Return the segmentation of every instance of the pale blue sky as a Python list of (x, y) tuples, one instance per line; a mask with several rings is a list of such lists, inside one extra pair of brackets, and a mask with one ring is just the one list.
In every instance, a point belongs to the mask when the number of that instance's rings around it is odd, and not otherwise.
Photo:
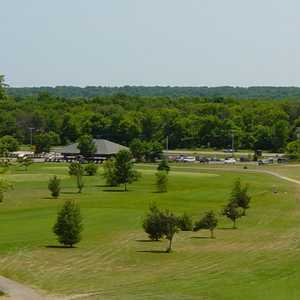
[(0, 73), (5, 74), (7, 82), (12, 86), (99, 85), (169, 85), (200, 86), (237, 85), (241, 86), (260, 85), (277, 85), (300, 86), (300, 41), (299, 37), (300, 21), (300, 0), (50, 0), (0, 0)]

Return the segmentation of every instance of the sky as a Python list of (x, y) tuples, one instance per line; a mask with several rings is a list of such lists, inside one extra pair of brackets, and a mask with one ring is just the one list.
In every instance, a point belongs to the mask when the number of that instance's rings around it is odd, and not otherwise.
[(102, 0), (0, 0), (0, 74), (4, 74), (9, 85), (14, 87), (29, 86), (51, 86), (62, 85), (85, 86), (97, 85), (108, 86), (139, 85), (151, 86), (155, 85), (168, 86), (260, 86), (264, 85), (283, 86), (300, 86), (300, 41), (299, 37), (300, 17), (300, 0)]

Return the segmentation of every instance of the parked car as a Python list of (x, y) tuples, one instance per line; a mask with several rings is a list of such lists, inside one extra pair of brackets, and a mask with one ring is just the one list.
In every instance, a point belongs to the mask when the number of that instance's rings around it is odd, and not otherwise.
[(236, 159), (234, 158), (227, 158), (224, 160), (224, 164), (235, 164), (236, 163)]
[(277, 162), (280, 164), (284, 163), (288, 163), (288, 158), (285, 158), (282, 157), (278, 158)]
[(223, 152), (228, 153), (233, 153), (236, 151), (233, 149), (224, 149)]
[(274, 162), (273, 158), (268, 158), (270, 159), (264, 159), (258, 160), (258, 165), (271, 164), (275, 163)]
[(241, 157), (240, 158), (240, 162), (249, 162), (252, 160), (248, 157), (243, 156)]
[(184, 161), (184, 157), (182, 154), (181, 156), (177, 156), (175, 160), (177, 162), (183, 162)]
[(209, 159), (205, 157), (196, 156), (196, 161), (198, 161), (200, 163), (209, 163)]
[(187, 163), (190, 162), (196, 162), (196, 158), (193, 156), (188, 156), (183, 158), (183, 162)]

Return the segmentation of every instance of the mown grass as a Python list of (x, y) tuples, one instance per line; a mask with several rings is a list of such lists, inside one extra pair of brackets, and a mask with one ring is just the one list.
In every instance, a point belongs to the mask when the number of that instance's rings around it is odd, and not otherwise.
[[(139, 182), (132, 185), (129, 192), (125, 193), (116, 188), (112, 190), (106, 187), (101, 176), (86, 177), (86, 187), (81, 195), (77, 194), (74, 180), (67, 175), (67, 166), (58, 164), (37, 164), (30, 167), (28, 172), (15, 168), (6, 177), (15, 183), (15, 189), (8, 193), (5, 202), (0, 205), (0, 274), (45, 290), (51, 293), (71, 294), (94, 293), (98, 294), (85, 299), (252, 299), (300, 299), (300, 211), (297, 186), (268, 175), (217, 170), (202, 170), (198, 167), (177, 167), (170, 175), (169, 193), (163, 194), (155, 194), (153, 166), (139, 166), (143, 176)], [(208, 232), (182, 232), (177, 235), (174, 242), (174, 253), (165, 254), (166, 242), (148, 242), (141, 228), (141, 222), (150, 202), (155, 200), (161, 208), (169, 208), (178, 214), (186, 212), (192, 215), (194, 219), (209, 208), (219, 211), (228, 198), (233, 181), (238, 177), (250, 185), (252, 204), (247, 216), (238, 222), (239, 230), (230, 230), (231, 223), (221, 217), (215, 240), (208, 239)], [(64, 199), (77, 199), (81, 206), (84, 222), (83, 241), (74, 249), (63, 249), (51, 247), (59, 245), (51, 230), (56, 217), (57, 209), (61, 206)], [(49, 177), (55, 174), (62, 178), (63, 191), (60, 198), (56, 200), (51, 198), (47, 187)], [(278, 188), (278, 193), (274, 195), (272, 191), (275, 184)]]

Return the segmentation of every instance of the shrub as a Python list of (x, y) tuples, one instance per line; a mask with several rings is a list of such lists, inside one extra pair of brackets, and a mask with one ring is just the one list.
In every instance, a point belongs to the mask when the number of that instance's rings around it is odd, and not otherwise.
[(168, 173), (170, 171), (170, 167), (168, 163), (167, 158), (166, 160), (165, 158), (161, 160), (157, 168), (158, 171), (166, 171)]
[(154, 203), (150, 205), (148, 213), (143, 221), (143, 228), (144, 230), (148, 235), (151, 240), (153, 240), (157, 241), (163, 237), (163, 232), (162, 228), (161, 215), (162, 214), (158, 208), (157, 207), (155, 203)]
[(143, 222), (143, 227), (146, 233), (148, 233), (150, 239), (157, 241), (163, 237), (170, 241), (166, 250), (167, 253), (171, 252), (172, 248), (172, 243), (174, 235), (179, 231), (178, 218), (174, 214), (167, 210), (164, 212), (160, 211), (155, 204), (150, 205), (150, 210)]
[(19, 157), (17, 158), (17, 162), (18, 164), (19, 162), (20, 166), (24, 166), (26, 171), (27, 171), (29, 166), (33, 163), (33, 161), (31, 157)]
[(86, 175), (89, 176), (93, 176), (97, 174), (98, 166), (94, 163), (89, 163), (85, 166), (84, 170)]
[(3, 202), (4, 198), (4, 193), (8, 191), (13, 189), (13, 184), (6, 180), (2, 178), (0, 180), (0, 202)]
[(112, 159), (108, 159), (110, 160), (106, 160), (103, 165), (103, 177), (105, 178), (106, 184), (107, 186), (111, 186), (111, 187), (119, 185), (118, 184), (117, 179), (116, 177), (114, 160)]
[(56, 176), (53, 176), (49, 181), (48, 188), (51, 192), (52, 197), (57, 198), (59, 196), (61, 188), (60, 185), (61, 180)]
[(157, 192), (162, 193), (167, 192), (168, 188), (168, 175), (166, 171), (160, 171), (155, 174), (156, 176), (156, 182)]
[(193, 229), (193, 224), (192, 219), (188, 214), (184, 213), (182, 216), (178, 217), (178, 224), (179, 228), (183, 231), (192, 231)]
[(193, 230), (196, 231), (200, 230), (201, 229), (206, 229), (210, 230), (211, 236), (211, 238), (214, 238), (214, 230), (217, 226), (218, 222), (218, 220), (215, 213), (212, 211), (208, 211), (210, 212), (206, 212), (202, 218), (197, 222), (196, 222)]
[(293, 141), (289, 143), (288, 143), (286, 147), (286, 153), (288, 154), (289, 158), (294, 159), (299, 159), (300, 157), (300, 141)]
[(53, 228), (53, 232), (57, 235), (59, 242), (64, 245), (71, 247), (76, 244), (80, 242), (81, 238), (81, 232), (83, 228), (82, 223), (82, 219), (79, 206), (75, 202), (71, 200), (67, 200), (61, 209), (58, 213), (57, 219), (56, 223)]

